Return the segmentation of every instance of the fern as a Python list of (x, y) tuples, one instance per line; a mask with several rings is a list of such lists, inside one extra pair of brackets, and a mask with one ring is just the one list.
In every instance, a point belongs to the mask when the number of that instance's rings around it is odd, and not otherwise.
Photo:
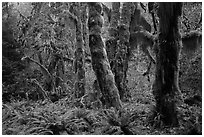
[(27, 133), (32, 134), (32, 133), (42, 129), (44, 129), (44, 127), (32, 127), (34, 128), (30, 128), (27, 132)]

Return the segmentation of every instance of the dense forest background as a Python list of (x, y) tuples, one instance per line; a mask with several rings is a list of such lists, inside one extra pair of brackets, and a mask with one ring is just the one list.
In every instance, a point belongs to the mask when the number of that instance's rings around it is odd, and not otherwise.
[[(7, 2), (3, 2), (2, 5), (2, 134), (8, 135), (27, 134), (57, 135), (106, 134), (113, 135), (136, 134), (140, 135), (147, 134), (202, 134), (202, 44), (198, 42), (201, 34), (202, 39), (202, 3), (193, 2), (183, 3), (182, 10), (182, 14), (179, 18), (179, 30), (184, 44), (185, 37), (191, 47), (186, 49), (183, 46), (179, 58), (179, 75), (178, 80), (181, 93), (177, 103), (177, 115), (179, 124), (177, 126), (167, 125), (162, 120), (162, 114), (154, 112), (157, 105), (154, 93), (152, 92), (152, 88), (155, 78), (156, 66), (148, 56), (146, 50), (155, 58), (157, 58), (156, 53), (151, 46), (142, 47), (143, 43), (149, 44), (146, 38), (151, 34), (152, 38), (157, 35), (161, 27), (160, 16), (157, 15), (159, 4), (155, 3), (152, 12), (148, 8), (148, 2), (130, 4), (122, 3), (117, 10), (118, 3), (114, 3), (106, 2), (94, 5), (85, 3), (79, 3), (69, 2), (65, 3), (53, 2), (38, 3), (28, 2), (15, 3)], [(114, 27), (114, 19), (117, 19), (117, 13), (121, 14), (121, 20), (127, 24), (132, 22), (138, 26), (144, 28), (150, 26), (150, 31), (147, 36), (140, 41), (131, 51), (130, 55), (124, 60), (122, 70), (118, 62), (124, 55), (123, 49), (127, 43), (125, 37), (131, 38), (131, 30), (126, 32), (125, 27)], [(114, 42), (108, 44), (115, 35), (119, 35), (119, 40), (115, 42), (120, 44), (119, 49), (108, 49)], [(96, 66), (99, 61), (109, 65), (101, 67), (108, 71), (104, 71), (108, 78), (100, 78), (99, 75), (105, 76), (100, 68)], [(105, 45), (106, 52), (96, 53), (99, 49), (94, 48), (94, 43)], [(125, 83), (119, 76), (118, 72), (123, 72), (124, 68), (126, 69), (125, 76)], [(101, 42), (93, 38), (95, 34), (102, 36)], [(125, 30), (118, 34), (109, 28), (115, 28), (119, 30)], [(195, 32), (196, 38), (190, 38), (190, 32)], [(122, 51), (116, 53), (115, 58), (112, 58), (112, 51)], [(97, 21), (98, 25), (91, 22), (92, 17)], [(104, 81), (111, 80), (106, 83), (108, 86), (100, 84)], [(104, 92), (109, 90), (111, 94), (111, 98), (110, 96)], [(109, 105), (106, 99), (113, 100)], [(153, 21), (152, 13), (154, 13), (155, 21)], [(118, 103), (118, 93), (121, 98)], [(133, 37), (133, 44), (137, 43)], [(120, 85), (120, 79), (123, 83), (123, 86)], [(142, 34), (144, 33), (137, 32), (134, 34)], [(108, 56), (105, 58), (99, 58), (102, 56)], [(132, 25), (127, 25), (130, 29)], [(156, 41), (156, 36), (152, 41)], [(122, 93), (123, 88), (126, 92)], [(136, 6), (131, 7), (131, 4)], [(135, 13), (139, 11), (138, 15)]]

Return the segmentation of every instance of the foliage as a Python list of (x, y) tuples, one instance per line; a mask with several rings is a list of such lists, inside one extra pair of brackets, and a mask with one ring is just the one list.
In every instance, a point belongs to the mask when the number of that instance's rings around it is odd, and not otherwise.
[[(61, 87), (64, 91), (67, 86), (66, 82), (68, 80), (66, 76), (70, 76), (66, 72), (70, 73), (73, 55), (73, 43), (74, 45), (73, 36), (74, 36), (73, 29), (66, 22), (71, 22), (67, 17), (65, 12), (67, 11), (69, 6), (65, 3), (58, 4), (54, 3), (11, 3), (12, 7), (10, 9), (12, 17), (16, 17), (15, 20), (9, 20), (14, 22), (12, 28), (14, 29), (10, 32), (15, 32), (14, 38), (19, 43), (18, 45), (21, 50), (20, 56), (19, 58), (15, 58), (11, 56), (14, 59), (21, 59), (25, 55), (34, 59), (34, 61), (38, 62), (42, 65), (52, 73), (53, 81), (56, 81), (56, 85)], [(27, 71), (31, 72), (37, 69), (42, 71), (40, 72), (45, 76), (37, 78), (41, 84), (46, 84), (46, 76), (43, 72), (38, 65), (27, 62), (27, 67), (31, 68)], [(69, 86), (73, 86), (73, 78), (69, 77)], [(24, 81), (28, 81), (34, 77), (30, 77), (31, 75), (26, 77)], [(60, 55), (59, 60), (55, 60), (59, 54)], [(7, 33), (10, 31), (6, 30), (3, 32)], [(4, 49), (3, 49), (4, 52), (9, 51)], [(6, 64), (12, 65), (10, 62)], [(4, 79), (8, 80), (11, 78), (6, 78)], [(8, 60), (4, 60), (5, 63)], [(29, 90), (24, 92), (30, 92)], [(67, 31), (69, 29), (72, 31)], [(25, 76), (27, 74), (22, 74)], [(7, 28), (6, 26), (3, 28)], [(13, 50), (9, 50), (11, 52)]]
[(202, 3), (197, 2), (197, 3), (190, 2), (186, 2), (184, 3), (183, 12), (182, 25), (181, 27), (184, 32), (192, 30), (202, 30)]
[(16, 17), (12, 12), (11, 8), (12, 10), (13, 5), (12, 4), (4, 3), (3, 5), (2, 32), (2, 75), (3, 93), (2, 91), (3, 96), (3, 100), (9, 101), (11, 97), (11, 96), (15, 96), (17, 98), (21, 95), (17, 93), (19, 92), (20, 93), (22, 87), (23, 81), (27, 80), (23, 77), (26, 66), (25, 62), (21, 61), (21, 58), (23, 53), (20, 45), (16, 39), (14, 35), (15, 27), (15, 22), (17, 21)]

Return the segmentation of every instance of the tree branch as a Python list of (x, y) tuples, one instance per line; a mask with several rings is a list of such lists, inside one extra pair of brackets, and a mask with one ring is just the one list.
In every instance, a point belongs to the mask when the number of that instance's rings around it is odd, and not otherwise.
[(41, 68), (42, 72), (49, 80), (53, 78), (52, 77), (48, 70), (41, 64), (35, 60), (27, 56), (24, 57), (20, 60), (29, 60), (27, 61), (32, 62), (36, 64)]

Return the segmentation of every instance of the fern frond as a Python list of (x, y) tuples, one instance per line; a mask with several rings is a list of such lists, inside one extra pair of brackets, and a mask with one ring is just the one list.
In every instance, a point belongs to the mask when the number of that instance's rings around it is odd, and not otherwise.
[(39, 135), (46, 135), (46, 133), (51, 133), (52, 136), (53, 134), (53, 132), (51, 130), (47, 129), (43, 129), (39, 131)]
[(30, 129), (26, 132), (30, 134), (31, 134), (36, 131), (38, 131), (44, 129), (44, 127), (34, 127)]
[(38, 134), (41, 135), (53, 135), (53, 132), (49, 130), (45, 130), (47, 131), (44, 131)]
[(44, 121), (34, 121), (30, 124), (36, 125), (34, 124), (46, 124), (46, 122)]

